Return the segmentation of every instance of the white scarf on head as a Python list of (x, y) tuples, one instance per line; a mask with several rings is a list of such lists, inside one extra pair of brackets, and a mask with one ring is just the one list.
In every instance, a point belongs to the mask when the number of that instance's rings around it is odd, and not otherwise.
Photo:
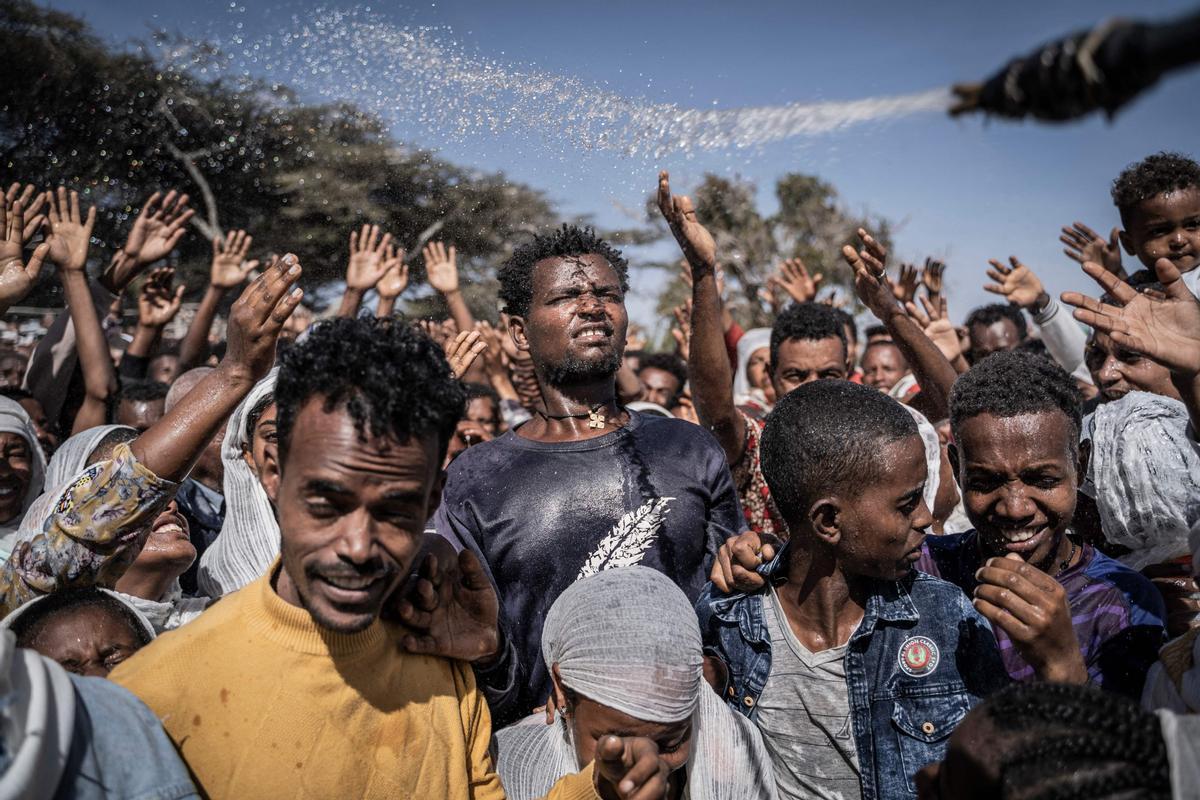
[(761, 389), (751, 386), (747, 372), (747, 367), (753, 354), (760, 349), (770, 348), (771, 328), (754, 328), (744, 333), (737, 343), (737, 363), (735, 371), (733, 392), (735, 405), (754, 403), (761, 405), (769, 411), (771, 407)]
[(46, 482), (46, 461), (31, 420), (20, 404), (6, 397), (0, 397), (0, 432), (15, 434), (25, 439), (29, 446), (31, 458), (31, 475), (22, 503), (21, 512), (8, 522), (0, 523), (0, 561), (7, 559), (17, 541), (17, 534), (20, 529), (24, 516), (41, 493)]

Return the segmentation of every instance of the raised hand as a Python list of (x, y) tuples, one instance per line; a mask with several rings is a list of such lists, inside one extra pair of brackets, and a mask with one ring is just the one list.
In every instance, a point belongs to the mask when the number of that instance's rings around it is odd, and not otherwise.
[(476, 330), (460, 331), (446, 349), (446, 357), (456, 378), (460, 379), (471, 368), (478, 356), (487, 349), (487, 342), (483, 340), (480, 332)]
[(172, 284), (175, 272), (174, 268), (159, 268), (151, 271), (141, 289), (138, 299), (138, 324), (146, 328), (163, 328), (172, 321), (180, 309), (183, 295), (186, 287), (181, 285), (172, 291)]
[(847, 304), (847, 300), (841, 297), (839, 289), (835, 287), (830, 289), (824, 297), (820, 298), (817, 302), (828, 306), (834, 309), (843, 309)]
[(1098, 263), (1085, 262), (1083, 268), (1119, 305), (1108, 304), (1076, 292), (1067, 292), (1062, 295), (1063, 302), (1076, 307), (1074, 318), (1110, 336), (1117, 345), (1140, 353), (1162, 364), (1173, 372), (1194, 377), (1200, 373), (1200, 302), (1187, 288), (1179, 271), (1170, 260), (1163, 258), (1156, 262), (1155, 271), (1165, 290), (1166, 297), (1158, 298), (1140, 293)]
[(0, 203), (0, 268), (0, 314), (25, 297), (32, 289), (36, 282), (43, 264), (50, 251), (50, 244), (44, 241), (33, 251), (27, 264), (23, 259), (24, 230), (26, 226), (23, 201), (17, 199), (9, 208), (7, 203)]
[(694, 276), (703, 270), (713, 272), (717, 271), (717, 256), (715, 240), (703, 225), (698, 222), (695, 210), (689, 197), (685, 196), (673, 196), (670, 191), (668, 171), (663, 170), (659, 176), (657, 199), (658, 206), (690, 265)]
[(816, 297), (820, 283), (823, 279), (823, 273), (817, 273), (811, 277), (803, 261), (799, 258), (785, 259), (779, 264), (775, 273), (768, 280), (769, 286), (782, 288), (794, 302), (799, 303), (811, 302)]
[(659, 800), (665, 797), (669, 787), (669, 767), (660, 757), (658, 745), (652, 739), (639, 737), (625, 737), (609, 734), (600, 738), (595, 749), (594, 783), (597, 793), (605, 800)]
[(426, 244), (422, 251), (428, 283), (443, 296), (459, 291), (459, 278), (456, 260), (456, 249), (454, 245), (447, 247), (441, 241), (434, 241)]
[(85, 268), (91, 235), (96, 216), (95, 206), (89, 208), (86, 218), (81, 215), (78, 192), (60, 186), (56, 193), (47, 191), (48, 213), (47, 218), (49, 253), (49, 259), (65, 271), (80, 271)]
[(175, 248), (186, 232), (185, 226), (195, 212), (188, 207), (188, 195), (179, 193), (172, 189), (165, 196), (160, 192), (156, 192), (149, 198), (137, 217), (122, 249), (123, 255), (137, 267), (143, 267), (166, 256)]
[(926, 257), (924, 266), (921, 271), (921, 282), (932, 301), (941, 296), (944, 286), (944, 273), (947, 266), (942, 261)]
[(1088, 674), (1074, 629), (1065, 589), (1056, 579), (1021, 559), (1017, 553), (989, 559), (977, 573), (979, 582), (972, 605), (993, 625), (1005, 631), (1018, 651), (1033, 668), (1041, 680), (1069, 683), (1087, 683)]
[(487, 661), (499, 652), (499, 603), (495, 590), (477, 556), (466, 548), (456, 556), (446, 540), (429, 542), (430, 548), (421, 565), (417, 580), (410, 584), (396, 605), (396, 616), (405, 631), (400, 643), (409, 652), (471, 662)]
[(350, 256), (346, 276), (347, 290), (363, 293), (376, 286), (387, 270), (385, 259), (388, 247), (392, 241), (391, 234), (382, 234), (378, 225), (363, 225), (360, 232), (351, 232), (349, 239)]
[(45, 221), (45, 215), (40, 212), (47, 200), (46, 192), (36, 192), (36, 187), (32, 184), (27, 184), (22, 188), (19, 183), (13, 183), (4, 195), (4, 204), (7, 213), (11, 216), (14, 211), (14, 207), (19, 201), (24, 215), (24, 224), (21, 229), (22, 235), (22, 242), (28, 242)]
[(1063, 227), (1060, 240), (1066, 247), (1063, 252), (1070, 258), (1082, 264), (1090, 261), (1099, 264), (1106, 270), (1121, 278), (1125, 277), (1120, 250), (1119, 235), (1119, 228), (1114, 227), (1107, 242), (1089, 227), (1077, 221), (1070, 227)]
[(210, 283), (215, 289), (226, 290), (239, 286), (260, 263), (256, 260), (247, 260), (246, 257), (253, 239), (243, 230), (231, 230), (223, 240), (219, 237), (214, 237), (212, 243), (213, 253), (210, 274)]
[(226, 354), (218, 368), (236, 371), (252, 382), (259, 380), (268, 373), (275, 359), (276, 342), (284, 325), (302, 298), (304, 292), (298, 287), (292, 288), (302, 275), (302, 268), (296, 256), (289, 253), (267, 269), (255, 280), (249, 283), (231, 309), (228, 321)]
[(1044, 306), (1049, 299), (1045, 292), (1043, 284), (1033, 271), (1021, 263), (1016, 256), (1010, 256), (1010, 267), (996, 260), (988, 260), (991, 267), (987, 272), (988, 277), (996, 283), (983, 285), (985, 291), (1004, 296), (1010, 304), (1026, 309), (1036, 309)]
[(685, 362), (689, 359), (692, 330), (691, 324), (692, 308), (692, 302), (689, 298), (685, 303), (673, 309), (673, 315), (676, 321), (676, 326), (671, 329), (671, 333), (676, 343), (678, 354)]
[(382, 277), (376, 285), (376, 290), (381, 297), (394, 301), (404, 290), (408, 284), (409, 275), (408, 266), (404, 261), (405, 253), (404, 249), (397, 249), (394, 245), (389, 243), (386, 247), (382, 265), (385, 271)]
[(961, 371), (965, 371), (966, 363), (957, 329), (949, 320), (947, 301), (944, 296), (938, 296), (936, 300), (931, 300), (925, 297), (919, 297), (923, 310), (911, 302), (906, 303), (906, 312), (921, 327), (923, 332), (939, 349), (946, 358), (958, 369), (960, 365), (959, 360), (963, 358)]
[(889, 283), (897, 301), (902, 305), (912, 301), (915, 297), (919, 279), (918, 271), (916, 266), (908, 263), (901, 263), (899, 270), (898, 280), (892, 281), (889, 277)]
[(863, 243), (863, 247), (856, 251), (852, 245), (845, 245), (842, 250), (843, 258), (854, 271), (856, 293), (861, 302), (882, 322), (886, 324), (893, 316), (903, 313), (886, 281), (886, 249), (864, 229), (860, 228), (857, 233)]

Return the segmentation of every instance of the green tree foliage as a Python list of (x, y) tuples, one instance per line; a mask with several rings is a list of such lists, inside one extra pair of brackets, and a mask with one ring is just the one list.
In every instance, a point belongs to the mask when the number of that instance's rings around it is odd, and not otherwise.
[[(305, 283), (310, 287), (339, 279), (346, 265), (348, 232), (365, 222), (378, 223), (413, 250), (423, 234), (456, 243), (468, 299), (480, 317), (495, 317), (493, 278), (496, 266), (522, 236), (555, 223), (554, 210), (541, 193), (506, 179), (505, 175), (465, 169), (394, 141), (379, 120), (348, 105), (304, 104), (284, 85), (230, 83), (220, 77), (219, 56), (201, 42), (160, 38), (158, 51), (171, 51), (169, 62), (151, 56), (146, 47), (111, 48), (94, 36), (80, 19), (21, 0), (0, 0), (0, 135), (0, 180), (75, 187), (100, 208), (96, 256), (105, 260), (120, 243), (142, 201), (156, 189), (174, 187), (191, 195), (196, 230), (179, 249), (180, 268), (193, 292), (201, 291), (210, 253), (209, 236), (233, 228), (246, 228), (255, 238), (252, 257), (262, 258), (269, 252), (296, 252), (306, 266)], [(419, 255), (412, 253), (413, 282), (423, 280)]]
[[(759, 211), (756, 200), (757, 187), (749, 181), (706, 174), (699, 185), (690, 192), (700, 218), (716, 239), (727, 278), (727, 299), (735, 315), (746, 325), (770, 324), (771, 304), (763, 297), (767, 281), (782, 259), (801, 257), (811, 273), (823, 273), (822, 288), (843, 286), (843, 297), (852, 296), (852, 273), (840, 256), (841, 246), (854, 240), (858, 227), (866, 227), (889, 248), (894, 225), (883, 217), (854, 213), (847, 208), (832, 185), (813, 175), (789, 172), (776, 181), (775, 192), (778, 208), (772, 215)], [(659, 312), (666, 314), (687, 295), (681, 280), (673, 280), (666, 285), (659, 299)], [(649, 202), (650, 220), (658, 220), (659, 213), (652, 197)], [(677, 263), (658, 265), (677, 273)]]

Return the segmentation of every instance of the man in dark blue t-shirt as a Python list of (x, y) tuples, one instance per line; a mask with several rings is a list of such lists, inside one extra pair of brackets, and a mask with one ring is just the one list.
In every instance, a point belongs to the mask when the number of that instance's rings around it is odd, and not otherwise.
[(506, 693), (488, 692), (498, 725), (524, 715), (547, 700), (552, 685), (540, 651), (544, 615), (559, 594), (576, 579), (607, 569), (636, 564), (654, 567), (673, 579), (694, 603), (704, 585), (718, 546), (741, 529), (738, 502), (722, 449), (706, 430), (685, 421), (641, 415), (618, 406), (615, 381), (625, 344), (627, 264), (619, 252), (587, 230), (566, 226), (517, 250), (498, 275), (515, 345), (532, 357), (543, 403), (530, 421), (499, 438), (465, 450), (452, 462), (435, 529), (458, 546), (478, 550), (490, 571), (501, 599), (501, 626), (515, 651), (519, 676)]

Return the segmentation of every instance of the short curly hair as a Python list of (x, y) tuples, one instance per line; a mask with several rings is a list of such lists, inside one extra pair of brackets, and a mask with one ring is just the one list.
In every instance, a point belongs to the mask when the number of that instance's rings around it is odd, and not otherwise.
[(160, 400), (165, 401), (170, 388), (166, 383), (152, 381), (130, 381), (120, 388), (117, 398), (117, 402), (152, 402)]
[(772, 327), (770, 341), (770, 359), (772, 365), (777, 365), (780, 346), (786, 341), (793, 340), (819, 341), (828, 338), (838, 338), (842, 344), (844, 361), (849, 351), (846, 331), (842, 319), (834, 309), (822, 303), (805, 302), (792, 304), (779, 314)]
[(908, 437), (919, 437), (919, 432), (912, 416), (895, 400), (872, 388), (842, 380), (825, 379), (806, 383), (787, 394), (768, 416), (761, 440), (761, 467), (772, 496), (786, 522), (802, 518), (813, 500), (830, 491), (852, 492), (868, 485), (891, 466), (880, 454), (883, 446)]
[(277, 430), (280, 464), (284, 465), (298, 414), (308, 399), (321, 396), (326, 412), (343, 404), (353, 419), (360, 437), (392, 435), (401, 440), (432, 434), (436, 435), (441, 459), (466, 405), (466, 395), (459, 381), (453, 375), (441, 348), (420, 329), (403, 319), (362, 317), (333, 319), (311, 327), (307, 336), (281, 356), (274, 396), (277, 408)]
[(1004, 320), (1010, 320), (1017, 328), (1019, 339), (1023, 341), (1028, 338), (1028, 324), (1022, 312), (1018, 307), (1005, 303), (987, 304), (973, 309), (966, 318), (964, 325), (968, 330), (977, 325), (987, 327)]
[(547, 258), (595, 254), (604, 258), (617, 273), (623, 293), (628, 291), (628, 263), (621, 253), (609, 243), (596, 235), (593, 228), (564, 224), (550, 235), (537, 235), (529, 242), (516, 248), (511, 257), (499, 268), (498, 277), (500, 285), (499, 296), (505, 305), (505, 313), (523, 317), (528, 315), (532, 301), (534, 265)]
[(1131, 215), (1143, 201), (1166, 193), (1191, 188), (1200, 188), (1200, 163), (1180, 153), (1163, 151), (1153, 154), (1136, 163), (1128, 165), (1113, 182), (1111, 189), (1112, 199), (1120, 214), (1123, 224), (1129, 225)]
[(960, 439), (961, 425), (967, 420), (983, 414), (1006, 418), (1029, 414), (1058, 411), (1068, 419), (1071, 427), (1070, 440), (1073, 452), (1077, 452), (1082, 419), (1082, 398), (1073, 378), (1057, 364), (1045, 357), (1028, 352), (1015, 350), (993, 353), (975, 364), (956, 380), (950, 395), (950, 418), (952, 431), (956, 440)]
[(658, 369), (669, 373), (677, 379), (681, 390), (688, 380), (687, 366), (683, 359), (673, 353), (661, 352), (663, 353), (642, 353), (639, 359), (638, 375), (644, 370), (650, 368)]

